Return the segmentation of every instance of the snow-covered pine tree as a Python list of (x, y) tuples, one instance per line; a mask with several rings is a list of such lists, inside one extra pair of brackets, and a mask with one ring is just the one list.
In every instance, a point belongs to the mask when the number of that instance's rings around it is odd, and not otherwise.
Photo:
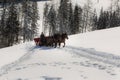
[(38, 12), (36, 8), (37, 8), (37, 4), (38, 3), (34, 2), (28, 0), (24, 0), (22, 3), (22, 7), (23, 17), (24, 18), (23, 21), (23, 31), (22, 29), (23, 33), (23, 41), (26, 42), (24, 41), (29, 41), (33, 39), (33, 38), (36, 33), (37, 28), (36, 30), (37, 27), (37, 22), (38, 16)]
[(100, 29), (106, 29), (109, 25), (109, 12), (107, 11), (103, 11), (103, 9), (101, 9), (100, 15), (98, 19), (97, 29), (99, 30)]
[(86, 4), (84, 4), (83, 11), (83, 20), (82, 18), (83, 22), (84, 32), (89, 31), (90, 31), (91, 27), (91, 16), (95, 14), (93, 13), (92, 8), (92, 4), (91, 0), (87, 0)]
[(116, 27), (119, 26), (120, 26), (120, 0), (115, 0), (114, 2), (116, 3), (114, 5), (116, 8), (115, 12), (116, 16), (115, 15), (116, 19), (115, 18), (116, 21), (116, 25), (117, 23)]
[(96, 11), (96, 8), (94, 11), (95, 16), (94, 14), (92, 17), (92, 27), (93, 25), (92, 30), (94, 30), (92, 31), (97, 30), (97, 26), (98, 18)]
[(119, 26), (119, 19), (118, 15), (116, 11), (115, 11), (111, 13), (110, 12), (109, 19), (109, 24), (108, 28), (112, 27), (116, 27)]
[(1, 17), (0, 26), (0, 44), (1, 46), (0, 47), (3, 47), (7, 45), (6, 42), (6, 40), (4, 36), (4, 32), (6, 25), (6, 19), (7, 7), (6, 8), (7, 4), (6, 6), (6, 0), (4, 0), (2, 3)]
[(43, 30), (44, 34), (47, 34), (48, 28), (49, 30), (48, 23), (48, 16), (49, 10), (49, 6), (46, 2), (44, 6), (43, 21)]
[(29, 3), (29, 1), (28, 0), (24, 0), (22, 3), (22, 7), (23, 19), (23, 29), (22, 27), (23, 33), (22, 32), (23, 36), (23, 40), (25, 43), (26, 40), (30, 40), (30, 20), (31, 20), (29, 16), (28, 17), (29, 10), (28, 9), (29, 5), (28, 7)]
[(59, 23), (58, 21), (59, 29), (60, 34), (61, 33), (70, 31), (69, 30), (69, 25), (68, 27), (69, 23), (69, 20), (68, 22), (69, 18), (69, 9), (68, 11), (69, 7), (68, 9), (69, 5), (69, 0), (61, 0), (60, 3), (60, 5), (58, 11), (58, 17), (59, 21), (58, 19)]
[(111, 0), (111, 5), (109, 9), (110, 18), (109, 19), (109, 24), (108, 28), (110, 27), (114, 27), (117, 26), (115, 27), (120, 26), (120, 0)]
[(19, 20), (17, 18), (18, 14), (17, 16), (17, 10), (16, 6), (14, 2), (12, 2), (8, 10), (9, 10), (8, 19), (7, 17), (6, 26), (4, 31), (4, 35), (3, 33), (5, 39), (7, 40), (7, 46), (12, 46), (13, 44), (18, 42), (18, 37), (20, 28), (19, 27)]
[(50, 9), (48, 14), (48, 18), (49, 30), (49, 35), (54, 35), (52, 34), (56, 33), (56, 12), (53, 5), (52, 5)]
[(72, 28), (72, 34), (80, 33), (81, 32), (81, 28), (80, 30), (81, 26), (80, 23), (82, 14), (82, 10), (81, 7), (80, 7), (77, 5), (75, 5), (74, 14), (74, 23), (73, 21), (74, 26)]
[(37, 24), (38, 26), (37, 21), (39, 19), (38, 8), (37, 1), (33, 1), (32, 6), (32, 12), (31, 16), (32, 20), (31, 25), (31, 40), (33, 40), (33, 39), (36, 35), (38, 31), (37, 28), (38, 30)]
[(72, 34), (72, 32), (74, 24), (73, 21), (74, 23), (74, 16), (72, 3), (70, 1), (69, 6), (69, 18), (68, 22), (69, 20), (68, 24), (69, 22), (68, 28), (69, 26), (69, 29), (67, 33), (70, 34)]

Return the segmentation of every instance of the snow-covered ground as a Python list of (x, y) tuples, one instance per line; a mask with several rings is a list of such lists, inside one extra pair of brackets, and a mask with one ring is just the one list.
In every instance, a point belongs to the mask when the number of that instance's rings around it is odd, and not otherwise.
[(120, 55), (120, 44), (119, 42), (120, 36), (119, 32), (120, 34), (120, 27), (115, 27), (117, 28), (112, 28), (104, 30), (100, 30), (86, 33), (82, 34), (81, 34), (70, 36), (71, 39), (69, 39), (76, 42), (72, 43), (68, 43), (69, 45), (73, 45), (85, 48), (94, 49), (92, 50), (102, 51), (108, 53), (117, 54), (115, 55)]
[(119, 44), (120, 38), (120, 34), (119, 36), (120, 31), (120, 27), (116, 27), (118, 28), (114, 28), (103, 30), (80, 34), (69, 36), (69, 40), (66, 40), (66, 47), (62, 48), (63, 47), (59, 48), (43, 47), (35, 46), (34, 42), (29, 42), (11, 47), (0, 49), (0, 68), (1, 66), (0, 73), (0, 80), (120, 80), (120, 42)]

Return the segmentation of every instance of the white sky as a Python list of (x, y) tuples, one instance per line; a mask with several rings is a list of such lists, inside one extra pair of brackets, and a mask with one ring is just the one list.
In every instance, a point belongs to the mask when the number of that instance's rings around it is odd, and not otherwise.
[[(105, 9), (109, 7), (110, 3), (110, 0), (91, 0), (92, 1), (94, 6), (98, 5), (96, 6), (100, 5), (98, 6), (101, 7), (103, 6)], [(78, 4), (83, 4), (88, 0), (71, 0), (74, 4), (74, 2)], [(99, 3), (97, 2), (99, 1)]]
[[(103, 6), (104, 11), (105, 10), (108, 9), (111, 3), (110, 2), (112, 1), (108, 0), (99, 0), (99, 2), (98, 4), (98, 0), (91, 0), (93, 4), (92, 3), (94, 9), (95, 8), (97, 11), (98, 14), (100, 10)], [(71, 0), (73, 4), (74, 2), (76, 5), (76, 3), (80, 5), (81, 6), (85, 5), (83, 4), (86, 3), (87, 0)]]

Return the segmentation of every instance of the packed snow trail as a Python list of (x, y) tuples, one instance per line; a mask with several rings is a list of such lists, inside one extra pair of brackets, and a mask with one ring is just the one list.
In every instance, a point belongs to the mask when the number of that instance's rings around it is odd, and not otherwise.
[(17, 66), (15, 65), (23, 61), (28, 58), (29, 58), (29, 56), (33, 53), (35, 48), (37, 47), (35, 46), (30, 46), (30, 44), (29, 47), (27, 46), (26, 45), (27, 49), (26, 47), (27, 50), (25, 54), (17, 60), (16, 61), (9, 64), (3, 66), (0, 70), (0, 76), (7, 73), (12, 67)]
[(114, 65), (115, 66), (120, 67), (120, 56), (118, 56), (111, 54), (108, 53), (95, 51), (94, 49), (88, 49), (75, 47), (69, 46), (67, 46), (67, 47), (62, 50), (64, 50), (74, 54), (78, 54), (77, 55), (91, 59), (93, 59), (97, 61), (100, 61), (105, 63)]
[[(6, 72), (0, 76), (0, 80), (102, 80), (119, 80), (115, 77), (119, 77), (120, 69), (112, 64), (106, 64), (106, 62), (104, 63), (105, 62), (97, 59), (99, 59), (99, 55), (92, 55), (92, 57), (91, 58), (91, 53), (92, 52), (88, 53), (89, 51), (88, 49), (71, 47), (69, 46), (64, 47), (66, 48), (59, 48), (41, 47), (33, 47), (29, 50), (31, 51), (25, 55), (20, 59), (16, 62), (15, 61), (14, 66), (10, 66), (13, 64), (10, 64), (3, 68), (4, 69), (6, 69)], [(95, 76), (97, 77), (99, 76), (100, 78), (101, 79), (95, 78)], [(94, 72), (94, 74), (90, 74), (93, 72)], [(100, 75), (98, 75), (99, 73)], [(85, 55), (82, 55), (83, 54)]]

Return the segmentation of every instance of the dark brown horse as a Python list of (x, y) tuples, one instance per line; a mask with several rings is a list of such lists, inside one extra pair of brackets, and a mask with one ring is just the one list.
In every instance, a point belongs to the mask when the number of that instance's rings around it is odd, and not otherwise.
[(54, 40), (55, 46), (56, 48), (58, 43), (60, 48), (62, 42), (63, 43), (64, 43), (63, 47), (65, 47), (65, 43), (66, 45), (65, 40), (69, 38), (68, 37), (67, 33), (62, 33), (64, 34), (54, 34), (53, 38), (54, 36)]
[(49, 36), (45, 37), (46, 39), (45, 47), (46, 46), (52, 46), (53, 47), (54, 40), (53, 36)]

